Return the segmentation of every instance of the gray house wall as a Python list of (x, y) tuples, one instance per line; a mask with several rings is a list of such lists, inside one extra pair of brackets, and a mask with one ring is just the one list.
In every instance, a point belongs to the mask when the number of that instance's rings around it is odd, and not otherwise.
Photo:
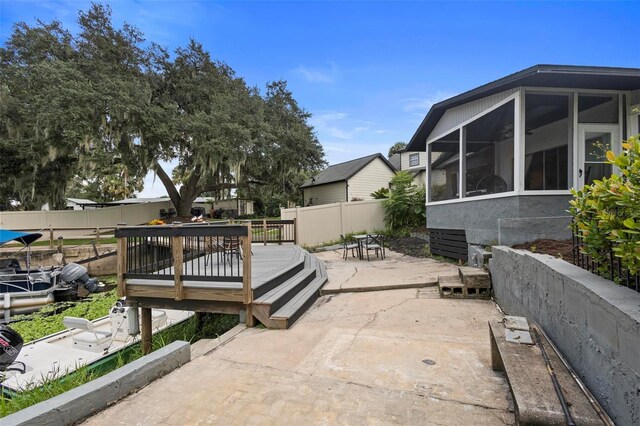
[(464, 202), (430, 205), (426, 206), (427, 222), (427, 228), (446, 229), (465, 229), (468, 244), (487, 245), (500, 243), (508, 245), (527, 242), (542, 238), (565, 239), (570, 238), (571, 234), (568, 228), (569, 221), (568, 214), (570, 195), (543, 195), (515, 196), (478, 200), (468, 200)]

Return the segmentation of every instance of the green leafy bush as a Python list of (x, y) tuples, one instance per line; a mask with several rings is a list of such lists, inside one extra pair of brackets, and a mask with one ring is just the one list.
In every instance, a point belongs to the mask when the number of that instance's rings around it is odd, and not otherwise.
[(404, 171), (400, 171), (392, 178), (389, 196), (383, 203), (385, 211), (385, 223), (388, 229), (395, 230), (419, 226), (424, 225), (426, 216), (425, 197), (425, 186), (417, 187), (412, 184), (413, 177), (411, 173)]
[(623, 151), (619, 156), (610, 151), (606, 153), (608, 163), (616, 166), (621, 173), (601, 180), (595, 180), (593, 184), (585, 186), (582, 190), (571, 190), (574, 197), (570, 202), (570, 212), (574, 217), (573, 228), (583, 243), (583, 251), (601, 265), (600, 272), (607, 273), (610, 253), (619, 258), (623, 267), (628, 269), (634, 275), (640, 273), (640, 137), (632, 137), (622, 144)]
[(388, 188), (383, 187), (370, 194), (372, 195), (370, 196), (375, 199), (385, 199), (389, 198), (389, 194), (390, 192), (389, 188)]

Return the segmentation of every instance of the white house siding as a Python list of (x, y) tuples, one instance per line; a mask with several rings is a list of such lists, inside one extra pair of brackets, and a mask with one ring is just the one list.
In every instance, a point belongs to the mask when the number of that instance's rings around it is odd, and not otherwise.
[(306, 188), (304, 188), (304, 206), (325, 204), (346, 201), (346, 194), (345, 181), (340, 181), (338, 182), (322, 185)]
[(371, 193), (383, 187), (388, 188), (394, 173), (380, 158), (376, 158), (352, 177), (348, 180), (349, 186), (348, 191), (349, 201), (355, 198), (364, 200), (368, 199), (372, 199)]
[[(462, 123), (470, 119), (497, 104), (520, 89), (516, 88), (502, 92), (480, 99), (452, 108), (448, 109), (444, 114), (427, 139), (446, 134), (452, 129)], [(407, 163), (408, 165), (408, 156)]]
[(426, 171), (419, 173), (413, 178), (412, 184), (416, 186), (425, 186), (426, 184)]
[[(414, 151), (416, 152), (405, 152), (401, 153), (401, 170), (406, 170), (413, 169), (411, 170), (420, 169), (425, 169), (427, 160), (427, 153), (423, 151), (424, 152), (420, 152)], [(411, 166), (409, 161), (410, 155), (415, 153), (419, 153), (419, 166)]]

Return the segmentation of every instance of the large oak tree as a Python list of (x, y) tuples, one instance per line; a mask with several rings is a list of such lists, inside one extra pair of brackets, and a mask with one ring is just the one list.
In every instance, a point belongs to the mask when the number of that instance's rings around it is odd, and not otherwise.
[[(203, 46), (193, 40), (172, 54), (144, 39), (140, 31), (126, 24), (119, 28), (112, 26), (110, 8), (95, 4), (87, 12), (79, 12), (79, 32), (73, 35), (58, 23), (16, 24), (12, 34), (0, 51), (0, 165), (3, 178), (0, 187), (0, 198), (16, 197), (27, 207), (35, 207), (44, 202), (60, 208), (68, 191), (90, 193), (101, 201), (129, 195), (140, 188), (141, 178), (151, 169), (164, 185), (179, 215), (187, 216), (194, 198), (203, 193), (219, 196), (233, 188), (243, 194), (297, 200), (299, 186), (307, 175), (324, 165), (322, 148), (307, 121), (310, 115), (300, 108), (283, 81), (268, 84), (264, 97), (257, 88), (250, 87), (226, 64), (213, 60)], [(163, 161), (177, 163), (172, 175), (160, 165)]]

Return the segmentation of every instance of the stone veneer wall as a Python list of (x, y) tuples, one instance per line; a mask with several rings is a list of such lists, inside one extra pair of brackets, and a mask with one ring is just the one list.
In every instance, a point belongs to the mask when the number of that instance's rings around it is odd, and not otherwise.
[(616, 423), (623, 425), (640, 424), (640, 293), (613, 283), (557, 258), (501, 246), (492, 247), (492, 257), (489, 263), (496, 300), (508, 314), (525, 316), (541, 326), (584, 382)]

